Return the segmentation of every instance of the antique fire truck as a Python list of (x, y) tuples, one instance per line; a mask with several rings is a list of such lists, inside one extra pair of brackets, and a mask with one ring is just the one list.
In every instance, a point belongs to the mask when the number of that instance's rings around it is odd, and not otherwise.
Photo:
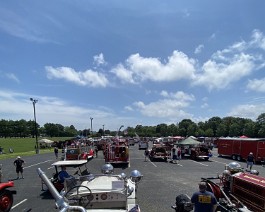
[[(244, 212), (248, 212), (252, 211), (257, 212), (265, 212), (265, 177), (258, 176), (259, 173), (255, 170), (249, 171), (244, 171), (238, 162), (232, 162), (227, 165), (225, 169), (221, 175), (217, 177), (207, 178), (202, 178), (202, 182), (203, 181), (207, 183), (207, 190), (213, 193), (217, 199), (218, 203), (218, 208), (217, 210), (222, 212), (226, 211), (233, 212), (239, 211)], [(181, 194), (176, 197), (176, 205), (171, 207), (176, 211), (181, 212), (191, 211), (191, 207), (190, 199), (186, 197), (182, 194)]]

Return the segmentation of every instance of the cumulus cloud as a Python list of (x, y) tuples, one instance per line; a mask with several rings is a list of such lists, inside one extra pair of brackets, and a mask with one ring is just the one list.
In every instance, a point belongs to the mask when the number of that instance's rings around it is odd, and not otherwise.
[(168, 93), (167, 91), (163, 91), (159, 94), (164, 98), (157, 101), (146, 104), (144, 102), (140, 101), (134, 103), (133, 106), (142, 113), (142, 115), (150, 117), (170, 118), (174, 117), (174, 118), (178, 117), (181, 118), (186, 117), (190, 117), (191, 115), (185, 112), (183, 109), (189, 107), (190, 103), (191, 102), (195, 100), (195, 97), (191, 94), (187, 94), (181, 91), (179, 91), (175, 93)]
[(54, 68), (50, 66), (46, 66), (45, 68), (46, 70), (48, 79), (63, 79), (67, 81), (72, 82), (78, 85), (84, 86), (95, 87), (106, 87), (109, 83), (108, 78), (107, 80), (106, 76), (101, 73), (95, 71), (89, 70), (87, 70), (83, 72), (78, 72), (71, 68), (67, 67), (62, 67)]
[(257, 79), (249, 80), (247, 86), (248, 89), (251, 90), (259, 92), (265, 92), (265, 78), (261, 78), (263, 79)]
[(103, 53), (98, 54), (100, 55), (96, 55), (92, 58), (94, 59), (94, 63), (98, 66), (107, 64), (105, 61)]
[(168, 59), (166, 63), (162, 63), (159, 58), (146, 58), (142, 57), (138, 54), (134, 54), (129, 57), (126, 61), (125, 65), (120, 64), (111, 70), (112, 74), (113, 72), (117, 78), (124, 82), (133, 83), (138, 83), (146, 81), (152, 81), (156, 82), (167, 81), (174, 81), (182, 79), (193, 79), (195, 75), (194, 76), (195, 70), (195, 60), (189, 58), (183, 53), (178, 51), (174, 51), (172, 55)]
[(259, 104), (255, 105), (251, 104), (247, 104), (243, 105), (240, 105), (232, 109), (228, 114), (228, 116), (240, 117), (244, 118), (248, 118), (253, 120), (257, 119), (257, 118), (260, 114), (264, 113), (264, 110), (265, 104)]
[(204, 45), (203, 44), (199, 44), (201, 45), (197, 46), (194, 52), (196, 54), (202, 53), (201, 52), (204, 47)]
[(216, 89), (221, 89), (225, 88), (231, 84), (233, 82), (240, 80), (242, 77), (250, 75), (253, 70), (255, 66), (254, 60), (256, 59), (251, 56), (252, 55), (247, 55), (243, 53), (239, 55), (235, 55), (231, 60), (229, 64), (221, 63), (217, 63), (216, 61), (212, 60), (207, 61), (202, 67), (202, 71), (204, 71), (200, 74), (197, 74), (196, 80), (191, 84), (195, 85), (201, 85), (206, 86), (209, 90)]
[(234, 82), (238, 81), (244, 77), (249, 76), (255, 71), (265, 67), (265, 64), (262, 53), (252, 53), (253, 48), (258, 48), (263, 49), (265, 42), (265, 38), (263, 34), (258, 30), (254, 30), (252, 33), (251, 40), (247, 42), (243, 40), (236, 42), (227, 48), (220, 50), (213, 54), (211, 58), (203, 64), (201, 68), (201, 72), (197, 72), (196, 77), (196, 81), (192, 82), (192, 84), (197, 86), (199, 85), (207, 87), (209, 90), (216, 89), (222, 89), (226, 88)]

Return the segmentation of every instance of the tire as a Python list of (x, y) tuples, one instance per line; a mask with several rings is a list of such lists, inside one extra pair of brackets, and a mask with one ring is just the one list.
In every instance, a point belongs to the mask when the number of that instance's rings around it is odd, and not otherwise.
[(237, 158), (238, 161), (241, 161), (242, 159), (240, 155), (238, 155)]
[(232, 155), (232, 159), (235, 160), (237, 159), (236, 155)]
[(209, 157), (207, 157), (203, 159), (205, 159), (205, 161), (207, 161), (209, 160)]
[(13, 196), (11, 192), (12, 191), (6, 190), (4, 190), (0, 192), (0, 211), (2, 212), (6, 212), (10, 211), (11, 208), (13, 204)]

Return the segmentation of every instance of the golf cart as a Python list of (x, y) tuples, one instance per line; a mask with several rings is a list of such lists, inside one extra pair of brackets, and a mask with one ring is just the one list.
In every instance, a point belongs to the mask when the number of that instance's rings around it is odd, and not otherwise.
[[(52, 164), (52, 167), (53, 165), (55, 169), (55, 173), (53, 173), (53, 175), (50, 179), (51, 182), (54, 186), (59, 192), (64, 188), (64, 184), (60, 182), (59, 181), (58, 176), (62, 166), (69, 168), (75, 168), (76, 170), (74, 173), (74, 175), (79, 175), (79, 176), (87, 174), (89, 174), (89, 172), (87, 170), (86, 163), (87, 165), (87, 160), (66, 160), (64, 161), (58, 161)], [(42, 190), (44, 190), (43, 185), (44, 187), (44, 183), (42, 180)]]

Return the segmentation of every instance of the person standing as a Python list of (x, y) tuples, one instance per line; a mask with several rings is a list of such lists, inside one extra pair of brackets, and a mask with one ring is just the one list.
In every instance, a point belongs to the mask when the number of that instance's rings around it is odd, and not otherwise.
[(20, 156), (17, 156), (16, 160), (13, 162), (14, 166), (16, 167), (17, 179), (19, 179), (19, 173), (21, 174), (21, 178), (24, 179), (23, 172), (23, 164), (25, 163), (24, 160), (22, 160)]
[(194, 212), (215, 212), (217, 207), (217, 201), (213, 193), (205, 190), (207, 187), (206, 182), (200, 182), (199, 185), (199, 191), (196, 192), (192, 195), (191, 200), (195, 207)]
[(251, 170), (254, 163), (254, 156), (252, 152), (250, 152), (247, 158), (247, 170), (249, 166), (250, 167), (250, 171)]
[(149, 152), (147, 148), (144, 153), (145, 156), (145, 160), (146, 162), (149, 155)]
[(55, 147), (54, 150), (55, 156), (57, 160), (58, 158), (58, 147)]
[(97, 159), (98, 155), (98, 147), (96, 145), (95, 147), (94, 150), (95, 148), (96, 157)]

